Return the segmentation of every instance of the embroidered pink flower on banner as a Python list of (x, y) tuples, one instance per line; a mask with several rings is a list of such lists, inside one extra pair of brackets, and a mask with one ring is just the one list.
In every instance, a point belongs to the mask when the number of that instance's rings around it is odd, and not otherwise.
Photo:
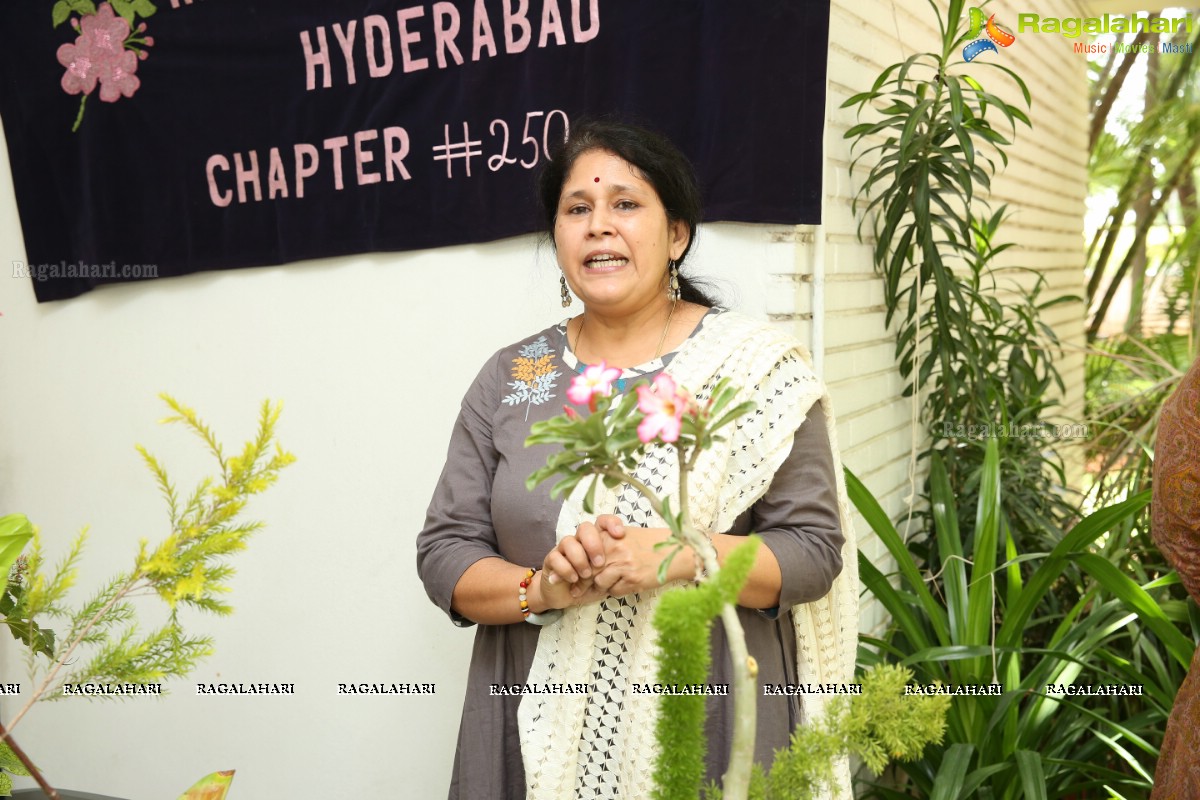
[(691, 405), (691, 399), (688, 394), (678, 387), (669, 375), (662, 373), (654, 379), (652, 386), (641, 385), (637, 387), (639, 398), (638, 409), (647, 415), (638, 426), (638, 438), (644, 443), (648, 443), (658, 437), (669, 444), (678, 440), (681, 430), (681, 422), (683, 414)]
[(613, 389), (613, 384), (620, 378), (621, 370), (614, 368), (609, 368), (603, 360), (599, 364), (587, 367), (584, 371), (573, 379), (567, 391), (568, 400), (580, 406), (586, 404), (594, 410), (595, 398), (603, 396), (611, 396)]
[(135, 74), (138, 64), (138, 56), (133, 51), (124, 50), (118, 58), (114, 59), (107, 65), (109, 69), (107, 76), (103, 70), (100, 75), (100, 100), (107, 102), (114, 102), (122, 96), (131, 98), (140, 86), (140, 80)]
[(131, 32), (130, 23), (115, 14), (110, 4), (102, 3), (94, 15), (85, 15), (78, 24), (79, 34), (74, 44), (64, 44), (57, 50), (57, 59), (67, 69), (61, 80), (62, 90), (72, 95), (93, 93), (98, 80), (101, 86), (100, 100), (113, 103), (122, 96), (132, 97), (140, 86), (140, 81), (135, 74), (138, 61), (138, 54), (125, 48), (125, 43)]

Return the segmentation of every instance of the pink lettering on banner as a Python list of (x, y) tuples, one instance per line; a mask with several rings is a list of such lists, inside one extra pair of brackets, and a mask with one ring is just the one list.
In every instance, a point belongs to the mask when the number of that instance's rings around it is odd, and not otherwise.
[(566, 44), (566, 37), (557, 0), (544, 0), (538, 46), (540, 48), (546, 47), (550, 34), (554, 35), (556, 44), (561, 46)]
[(482, 51), (486, 48), (490, 57), (495, 57), (497, 53), (495, 39), (490, 20), (484, 6), (484, 0), (476, 0), (474, 14), (472, 61), (478, 61)]
[(599, 6), (599, 0), (589, 0), (589, 26), (587, 30), (583, 30), (581, 23), (581, 0), (572, 0), (572, 23), (574, 42), (578, 44), (592, 40), (599, 34), (600, 27)]
[(420, 42), (420, 33), (408, 30), (408, 21), (424, 16), (424, 8), (418, 6), (399, 10), (397, 14), (403, 69), (403, 73), (409, 73), (414, 71), (426, 69), (428, 65), (428, 58), (413, 59), (409, 46)]
[(278, 146), (270, 149), (268, 177), (268, 199), (273, 200), (277, 197), (288, 198), (288, 191), (286, 175)]
[(234, 153), (235, 170), (238, 198), (239, 203), (245, 203), (247, 198), (246, 188), (247, 184), (252, 184), (254, 192), (254, 198), (256, 202), (262, 200), (261, 186), (259, 182), (259, 165), (256, 151), (250, 151), (250, 167), (245, 166), (241, 153)]
[(348, 145), (349, 141), (348, 136), (339, 136), (325, 139), (323, 145), (325, 149), (331, 151), (333, 158), (334, 184), (336, 190), (342, 190), (344, 187), (342, 163), (342, 150)]
[[(317, 173), (319, 162), (319, 152), (314, 145), (306, 143), (295, 144), (294, 151), (294, 158), (296, 166), (296, 198), (304, 198), (304, 181)], [(307, 156), (308, 163), (304, 164)]]
[[(347, 72), (347, 83), (353, 86), (356, 82), (356, 75), (353, 57), (353, 46), (358, 24), (357, 19), (349, 22), (344, 31), (341, 24), (334, 22), (333, 31), (343, 54)], [(326, 56), (326, 65), (328, 70), (328, 60)], [(322, 27), (321, 32), (323, 37), (324, 31)], [(363, 21), (369, 24), (369, 20)]]
[(300, 38), (306, 62), (306, 84), (307, 90), (311, 91), (316, 88), (316, 67), (323, 67), (323, 88), (330, 88), (332, 84), (327, 37), (324, 26), (316, 30), (319, 46), (319, 50), (314, 51), (310, 36), (308, 31), (301, 31)]
[[(266, 164), (267, 199), (305, 198), (306, 181), (317, 175), (322, 164), (319, 148), (310, 142), (293, 145), (290, 164), (279, 147), (209, 156), (206, 163), (206, 175), (210, 199), (214, 206), (224, 209), (234, 203), (257, 202), (263, 200), (261, 162)], [(400, 126), (362, 130), (352, 134), (327, 138), (322, 143), (323, 150), (329, 151), (333, 190), (345, 190), (348, 176), (359, 187), (400, 180), (408, 181), (412, 178), (404, 162), (410, 153), (410, 139), (406, 129)], [(353, 156), (353, 173), (344, 161)], [(289, 174), (294, 174), (294, 187), (289, 185)]]
[[(504, 0), (504, 13), (505, 47), (506, 53), (519, 53), (524, 51), (528, 46), (532, 37), (531, 26), (527, 18), (528, 6), (528, 0), (517, 0), (518, 6), (516, 12), (511, 9), (513, 0)], [(515, 28), (521, 28), (521, 34), (520, 38), (514, 38), (513, 33)]]
[(232, 190), (227, 190), (222, 193), (217, 186), (215, 171), (219, 168), (228, 173), (230, 169), (230, 162), (224, 155), (213, 155), (207, 161), (206, 170), (211, 202), (218, 207), (227, 207), (232, 203), (233, 195)]
[(448, 64), (445, 53), (449, 51), (456, 65), (461, 65), (465, 62), (454, 40), (460, 30), (461, 22), (457, 8), (451, 2), (438, 2), (433, 5), (434, 21), (434, 34), (436, 58), (439, 69), (445, 69)]
[[(394, 64), (391, 37), (386, 18), (381, 15), (371, 15), (364, 20), (366, 35), (365, 43), (367, 51), (367, 57), (370, 77), (374, 78), (387, 76), (392, 72)], [(378, 36), (380, 44), (379, 48), (375, 45)]]
[(375, 129), (356, 132), (354, 136), (355, 157), (358, 185), (378, 183), (383, 179), (378, 172), (366, 172), (366, 165), (374, 160), (374, 154), (363, 149), (364, 142), (378, 139), (378, 133)]
[[(355, 61), (357, 51), (362, 48), (371, 78), (381, 78), (392, 74), (395, 61), (393, 39), (398, 37), (402, 72), (406, 74), (429, 69), (431, 59), (439, 70), (464, 65), (465, 35), (464, 12), (453, 2), (440, 0), (431, 4), (428, 16), (424, 6), (416, 5), (397, 10), (394, 31), (388, 18), (377, 14), (344, 23), (332, 23), (333, 32), (345, 69), (346, 85), (355, 85), (357, 80)], [(583, 0), (570, 0), (570, 36), (563, 11), (568, 0), (541, 0), (541, 15), (530, 20), (530, 0), (496, 0), (502, 13), (504, 54), (522, 54), (533, 44), (535, 20), (537, 25), (537, 48), (585, 43), (596, 38), (600, 31), (599, 0), (589, 0), (585, 10)], [(306, 87), (310, 92), (317, 88), (319, 78), (322, 89), (332, 87), (331, 50), (326, 25), (299, 33), (306, 67)], [(474, 0), (470, 30), (472, 62), (500, 54), (492, 18), (489, 14), (487, 0)], [(433, 56), (424, 55), (431, 47)]]
[(393, 182), (396, 170), (400, 173), (403, 180), (407, 181), (412, 178), (402, 161), (409, 153), (409, 137), (404, 127), (394, 126), (384, 129), (385, 143), (385, 157), (387, 165), (387, 182)]

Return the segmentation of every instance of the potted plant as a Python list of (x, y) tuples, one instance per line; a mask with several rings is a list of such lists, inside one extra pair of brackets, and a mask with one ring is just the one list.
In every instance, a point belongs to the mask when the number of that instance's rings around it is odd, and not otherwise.
[[(64, 560), (50, 569), (36, 529), (22, 514), (0, 518), (0, 574), (8, 576), (0, 600), (0, 620), (30, 652), (32, 690), (23, 706), (0, 726), (0, 770), (33, 776), (41, 789), (28, 797), (99, 800), (96, 794), (56, 792), (11, 734), (38, 702), (63, 697), (67, 685), (90, 684), (113, 687), (146, 687), (189, 674), (199, 662), (213, 652), (212, 637), (187, 635), (179, 612), (190, 607), (226, 616), (234, 610), (221, 598), (234, 571), (226, 559), (246, 546), (247, 540), (264, 526), (260, 521), (244, 521), (242, 512), (249, 498), (266, 490), (295, 458), (274, 441), (281, 406), (265, 401), (261, 407), (257, 435), (245, 444), (239, 454), (227, 457), (216, 437), (195, 411), (164, 394), (162, 398), (173, 413), (162, 422), (182, 424), (202, 439), (219, 466), (219, 474), (203, 479), (186, 498), (179, 495), (162, 464), (142, 446), (137, 448), (169, 506), (169, 534), (153, 547), (144, 538), (129, 569), (108, 581), (82, 605), (71, 607), (66, 596), (76, 577), (87, 537), (86, 530), (77, 537)], [(137, 631), (133, 597), (155, 595), (168, 607), (167, 622), (145, 634)], [(206, 800), (222, 797), (233, 772), (206, 777), (183, 796)], [(0, 797), (11, 792), (11, 779), (0, 771)], [(113, 694), (101, 693), (98, 697), (112, 700)]]
[[(688, 545), (697, 555), (697, 586), (672, 589), (663, 595), (652, 623), (658, 632), (658, 682), (664, 685), (695, 685), (707, 682), (710, 663), (709, 633), (716, 616), (724, 622), (734, 671), (735, 732), (723, 787), (708, 786), (704, 800), (778, 800), (809, 797), (837, 782), (834, 765), (851, 753), (878, 772), (893, 758), (909, 760), (919, 757), (928, 744), (941, 742), (950, 698), (943, 695), (912, 697), (904, 690), (913, 674), (905, 667), (876, 666), (861, 678), (861, 694), (843, 696), (830, 703), (821, 718), (795, 730), (790, 747), (779, 752), (770, 773), (753, 764), (758, 669), (748, 651), (735, 606), (760, 541), (755, 535), (729, 553), (721, 566), (711, 542), (693, 523), (687, 480), (701, 453), (721, 440), (719, 431), (754, 410), (754, 402), (737, 402), (740, 391), (726, 380), (718, 382), (705, 402), (699, 401), (665, 373), (615, 398), (603, 364), (574, 379), (571, 397), (592, 413), (565, 406), (564, 414), (534, 425), (525, 444), (556, 444), (563, 447), (526, 481), (529, 487), (559, 475), (551, 495), (560, 496), (591, 480), (581, 506), (586, 514), (595, 514), (598, 489), (627, 484), (642, 494), (672, 532), (663, 546), (671, 552), (658, 569), (663, 583), (672, 558)], [(706, 745), (704, 734), (705, 697), (696, 696), (661, 697), (656, 729), (655, 796), (658, 800), (695, 799), (701, 791)], [(675, 448), (679, 466), (678, 491), (672, 503), (632, 476), (645, 448), (657, 440)]]

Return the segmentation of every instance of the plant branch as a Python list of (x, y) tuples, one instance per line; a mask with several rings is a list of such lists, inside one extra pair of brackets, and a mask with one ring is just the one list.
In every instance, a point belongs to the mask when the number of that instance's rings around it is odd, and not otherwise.
[[(757, 664), (748, 652), (744, 632), (734, 604), (723, 603), (720, 614), (730, 651), (733, 672), (734, 728), (728, 767), (723, 777), (723, 797), (727, 800), (747, 800), (753, 761), (757, 711), (756, 690)], [(688, 476), (702, 449), (698, 444), (689, 454), (678, 444), (679, 477), (680, 537), (691, 548), (704, 566), (710, 579), (721, 570), (716, 551), (710, 540), (693, 526), (689, 505)], [(615, 468), (607, 467), (598, 470), (600, 474), (621, 480), (632, 486), (646, 499), (657, 514), (665, 519), (661, 501), (645, 484)]]
[(127, 596), (136, 586), (138, 578), (134, 577), (120, 590), (89, 620), (87, 624), (69, 645), (65, 652), (57, 658), (52, 668), (40, 685), (36, 688), (27, 702), (15, 716), (9, 725), (9, 730), (13, 730), (27, 712), (43, 695), (54, 680), (58, 673), (94, 626), (119, 602)]
[(1144, 218), (1139, 218), (1134, 240), (1109, 284), (1105, 294), (1093, 315), (1087, 331), (1088, 342), (1094, 341), (1120, 285), (1133, 262), (1139, 249), (1143, 246), (1152, 224), (1158, 217), (1163, 207), (1174, 191), (1184, 174), (1191, 171), (1193, 159), (1200, 148), (1200, 140), (1193, 138), (1186, 152)]
[[(1126, 53), (1112, 78), (1105, 88), (1104, 93), (1093, 112), (1089, 139), (1089, 152), (1094, 150), (1099, 137), (1102, 132), (1109, 113), (1133, 65), (1138, 60), (1141, 46), (1147, 42), (1151, 34), (1148, 30), (1142, 30), (1135, 38), (1130, 52)], [(1156, 12), (1151, 18), (1157, 18)]]
[(11, 735), (11, 731), (0, 723), (0, 740), (4, 741), (40, 787), (48, 800), (62, 800), (54, 787), (50, 785), (37, 767), (29, 758)]

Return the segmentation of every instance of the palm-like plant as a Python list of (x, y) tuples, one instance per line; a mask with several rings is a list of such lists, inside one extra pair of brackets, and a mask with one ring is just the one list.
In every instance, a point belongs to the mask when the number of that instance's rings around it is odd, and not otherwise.
[[(859, 236), (872, 236), (875, 268), (883, 279), (887, 324), (897, 330), (896, 356), (902, 376), (911, 380), (905, 396), (923, 393), (923, 416), (930, 438), (921, 458), (947, 446), (957, 454), (943, 463), (959, 493), (959, 511), (975, 507), (978, 490), (974, 478), (983, 459), (983, 439), (969, 431), (1024, 426), (1035, 431), (1053, 404), (1049, 393), (1064, 386), (1052, 359), (1059, 347), (1056, 335), (1040, 318), (1048, 308), (1077, 298), (1043, 298), (1043, 278), (1000, 287), (996, 258), (1011, 246), (996, 240), (1006, 209), (988, 209), (986, 198), (997, 163), (1007, 164), (1006, 146), (1018, 123), (1030, 125), (1024, 110), (989, 91), (965, 69), (983, 70), (983, 60), (966, 64), (958, 56), (967, 40), (963, 0), (952, 0), (946, 9), (929, 0), (940, 30), (940, 51), (919, 53), (884, 70), (870, 90), (854, 95), (842, 105), (857, 107), (860, 116), (872, 109), (877, 119), (853, 126), (847, 133), (857, 153), (852, 169), (870, 163), (854, 204), (861, 215)], [(1020, 486), (1003, 497), (1007, 517), (1021, 522), (1019, 530), (1049, 548), (1075, 510), (1054, 487), (1065, 483), (1061, 461), (1039, 436), (1006, 436), (999, 445), (1005, 463), (1013, 465)], [(1004, 74), (1020, 91), (1026, 108), (1032, 102), (1026, 85), (1013, 71), (993, 61), (985, 65)], [(969, 537), (973, 519), (963, 518), (964, 531)], [(999, 117), (1009, 131), (1001, 132), (992, 123)]]

